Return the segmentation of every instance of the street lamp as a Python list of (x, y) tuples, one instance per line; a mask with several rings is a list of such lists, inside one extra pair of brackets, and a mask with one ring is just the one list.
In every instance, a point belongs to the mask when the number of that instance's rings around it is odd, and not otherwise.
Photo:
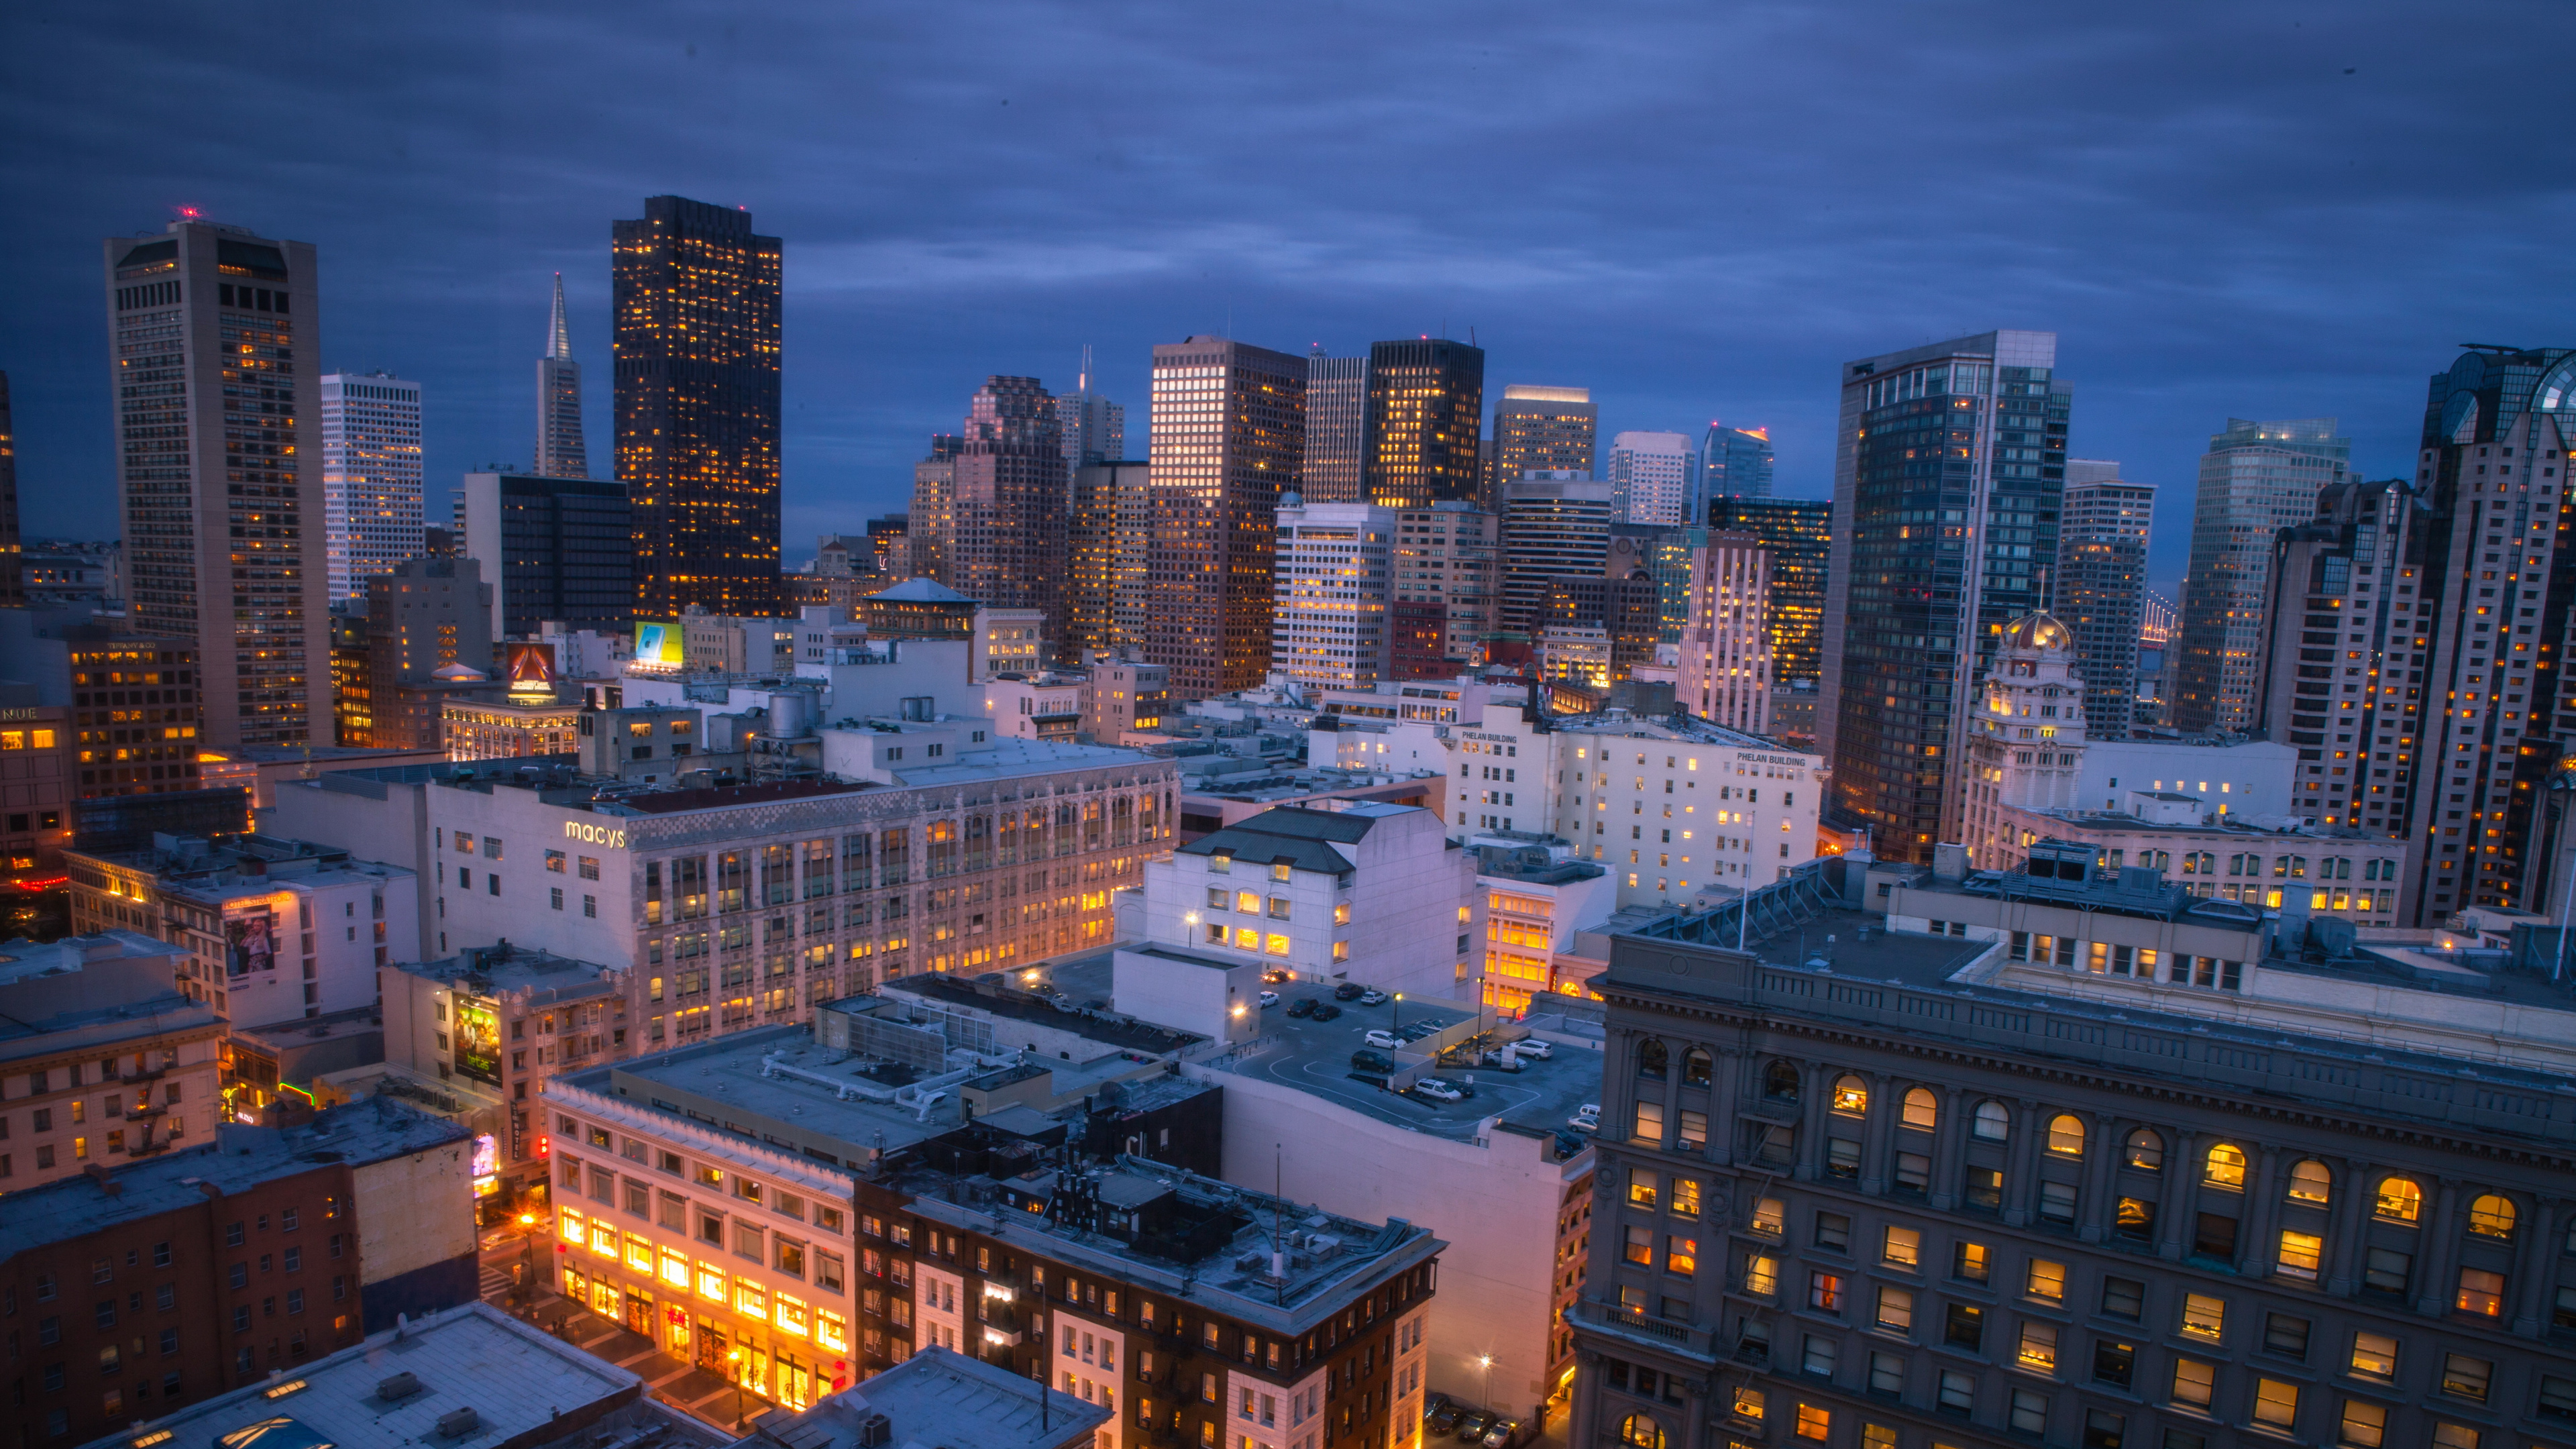
[(1395, 1033), (1400, 1034), (1401, 1023), (1400, 1018), (1401, 1002), (1404, 994), (1400, 991), (1393, 994), (1392, 1016), (1393, 1014), (1392, 1029)]
[(744, 1404), (740, 1362), (742, 1355), (739, 1348), (728, 1350), (728, 1359), (736, 1393), (737, 1405), (736, 1428), (738, 1432), (743, 1428), (744, 1418)]
[(1491, 1412), (1492, 1406), (1490, 1392), (1490, 1372), (1494, 1362), (1491, 1354), (1479, 1356), (1478, 1362), (1483, 1372), (1484, 1383), (1482, 1397), (1484, 1408)]

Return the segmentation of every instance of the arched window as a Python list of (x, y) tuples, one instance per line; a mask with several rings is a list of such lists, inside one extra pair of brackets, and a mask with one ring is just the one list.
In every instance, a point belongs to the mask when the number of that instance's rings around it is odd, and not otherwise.
[(2124, 1160), (2129, 1167), (2144, 1171), (2155, 1172), (2161, 1170), (2164, 1153), (2164, 1145), (2159, 1134), (2149, 1129), (2133, 1129), (2127, 1136), (2124, 1145)]
[(1907, 1091), (1902, 1102), (1902, 1124), (1908, 1128), (1926, 1131), (1934, 1130), (1937, 1125), (1938, 1110), (1935, 1096), (1928, 1088), (1916, 1087)]
[(1668, 1068), (1668, 1049), (1659, 1039), (1649, 1038), (1640, 1044), (1637, 1054), (1637, 1071), (1640, 1076), (1660, 1078), (1666, 1075)]
[(2085, 1149), (2085, 1129), (2081, 1120), (2072, 1114), (2059, 1114), (2049, 1121), (2046, 1148), (2052, 1154), (2075, 1158), (2081, 1158)]
[(1706, 1087), (1711, 1084), (1713, 1077), (1713, 1063), (1709, 1053), (1699, 1048), (1693, 1047), (1685, 1051), (1683, 1062), (1684, 1079), (1686, 1084)]
[(1833, 1085), (1830, 1109), (1837, 1114), (1850, 1115), (1864, 1115), (1868, 1106), (1868, 1090), (1860, 1077), (1849, 1073), (1837, 1078)]
[(2242, 1189), (2245, 1179), (2246, 1158), (2241, 1150), (2229, 1144), (2222, 1143), (2213, 1146), (2206, 1155), (2204, 1181), (2208, 1185)]
[(2507, 1198), (2493, 1193), (2479, 1196), (2472, 1204), (2469, 1211), (2469, 1229), (2473, 1234), (2507, 1240), (2512, 1236), (2517, 1216), (2516, 1208)]
[(1795, 1066), (1785, 1061), (1773, 1061), (1764, 1069), (1764, 1095), (1771, 1101), (1797, 1102), (1800, 1094), (1800, 1074)]
[(2007, 1140), (2009, 1133), (2010, 1113), (2000, 1102), (1988, 1100), (1978, 1104), (1974, 1111), (1972, 1131), (1974, 1136), (1981, 1140), (1999, 1142)]
[(2377, 1191), (2375, 1210), (2378, 1217), (2387, 1220), (2411, 1224), (2418, 1222), (2421, 1214), (2422, 1194), (2420, 1187), (2410, 1180), (2400, 1177), (2382, 1179)]
[(1635, 1449), (1664, 1449), (1665, 1439), (1661, 1426), (1651, 1417), (1643, 1414), (1626, 1416), (1621, 1425), (1620, 1436), (1623, 1443)]
[(2321, 1206), (2329, 1203), (2331, 1190), (2331, 1174), (2323, 1163), (2314, 1159), (2306, 1159), (2295, 1164), (2291, 1170), (2287, 1194), (2291, 1201)]

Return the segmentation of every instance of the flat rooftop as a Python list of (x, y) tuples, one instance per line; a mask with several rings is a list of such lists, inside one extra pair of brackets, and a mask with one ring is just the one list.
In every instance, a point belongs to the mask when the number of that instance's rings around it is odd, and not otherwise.
[(174, 1151), (123, 1167), (104, 1179), (78, 1175), (10, 1194), (0, 1220), (0, 1260), (120, 1223), (137, 1221), (205, 1200), (200, 1186), (209, 1184), (227, 1194), (332, 1163), (369, 1164), (467, 1139), (466, 1128), (425, 1115), (391, 1098), (379, 1097), (319, 1112), (308, 1124), (285, 1129), (219, 1123), (214, 1144)]
[[(637, 1376), (478, 1302), (427, 1315), (264, 1383), (240, 1388), (91, 1443), (91, 1449), (127, 1449), (165, 1443), (172, 1449), (201, 1449), (241, 1430), (282, 1418), (293, 1421), (261, 1439), (281, 1446), (491, 1444), (544, 1445), (588, 1438), (591, 1431), (647, 1422), (672, 1426), (684, 1445), (729, 1443), (729, 1436), (690, 1428), (651, 1405)], [(438, 1432), (441, 1417), (467, 1407), (475, 1411), (480, 1427), (462, 1438), (448, 1439)], [(378, 1396), (381, 1384), (407, 1373), (418, 1385), (390, 1402)]]
[(478, 948), (437, 962), (403, 964), (391, 969), (467, 987), (478, 994), (498, 995), (534, 992), (543, 1000), (578, 999), (613, 994), (621, 988), (609, 976), (614, 968), (523, 947)]
[[(1160, 766), (1164, 763), (1145, 751), (1118, 747), (1002, 736), (992, 740), (990, 749), (980, 749), (935, 765), (910, 766), (890, 771), (904, 787), (971, 782), (1072, 770), (1128, 765)], [(961, 719), (953, 722), (964, 726), (971, 721)]]
[[(856, 1169), (875, 1152), (892, 1153), (963, 1124), (963, 1108), (953, 1092), (924, 1113), (894, 1101), (895, 1085), (868, 1072), (875, 1064), (849, 1051), (820, 1047), (805, 1026), (785, 1025), (722, 1036), (710, 1042), (559, 1076), (569, 1086), (683, 1117), (694, 1110), (726, 1131), (796, 1154)], [(794, 1069), (795, 1075), (763, 1069), (770, 1062)]]
[(1200, 1035), (1095, 1010), (1080, 1010), (1080, 1003), (1108, 997), (1105, 979), (1097, 992), (1069, 993), (1064, 1005), (986, 976), (967, 979), (944, 973), (920, 973), (883, 982), (880, 991), (916, 996), (926, 1001), (987, 1014), (1001, 1021), (1015, 1021), (1073, 1033), (1114, 1048), (1160, 1055), (1179, 1052), (1206, 1039)]
[(953, 1446), (965, 1449), (1050, 1449), (1087, 1442), (1110, 1418), (1109, 1410), (947, 1348), (934, 1346), (844, 1391), (827, 1397), (793, 1418), (764, 1422), (761, 1436), (794, 1449), (861, 1449), (861, 1423), (880, 1413), (888, 1420), (886, 1445)]

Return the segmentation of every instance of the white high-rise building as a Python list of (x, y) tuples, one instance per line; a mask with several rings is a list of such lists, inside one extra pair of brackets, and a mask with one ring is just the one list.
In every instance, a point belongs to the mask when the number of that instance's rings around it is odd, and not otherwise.
[(1774, 665), (1767, 626), (1771, 554), (1752, 534), (1716, 530), (1691, 557), (1688, 616), (1679, 645), (1678, 703), (1683, 710), (1719, 725), (1757, 735), (1770, 735), (1769, 714)]
[(1679, 433), (1630, 431), (1614, 435), (1607, 470), (1619, 519), (1633, 523), (1670, 526), (1686, 524), (1697, 471), (1698, 452), (1691, 440)]
[(329, 597), (333, 603), (365, 597), (367, 577), (388, 572), (423, 549), (425, 484), (422, 445), (422, 397), (420, 384), (377, 372), (366, 374), (328, 373), (321, 378), (323, 488)]
[(1398, 510), (1362, 503), (1304, 503), (1291, 494), (1277, 513), (1277, 551), (1275, 556), (1272, 672), (1307, 686), (1367, 687), (1388, 676), (1390, 638), (1389, 607)]

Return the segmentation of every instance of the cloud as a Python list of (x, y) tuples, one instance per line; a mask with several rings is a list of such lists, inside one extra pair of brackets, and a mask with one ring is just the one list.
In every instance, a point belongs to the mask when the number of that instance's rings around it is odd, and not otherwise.
[(0, 19), (0, 186), (13, 203), (0, 305), (0, 366), (12, 374), (31, 528), (101, 533), (113, 528), (97, 237), (159, 225), (178, 202), (322, 248), (326, 364), (397, 371), (427, 386), (433, 495), (465, 467), (525, 456), (549, 276), (564, 271), (588, 378), (592, 453), (608, 456), (607, 227), (662, 191), (744, 206), (787, 245), (785, 462), (791, 541), (901, 504), (926, 434), (952, 428), (982, 375), (1021, 371), (1064, 384), (1086, 342), (1141, 442), (1150, 344), (1218, 329), (1284, 349), (1473, 328), (1492, 378), (1592, 385), (1609, 429), (1770, 423), (1785, 491), (1820, 495), (1829, 479), (1836, 369), (1843, 359), (1999, 325), (2056, 329), (2076, 397), (2072, 446), (2165, 487), (2155, 577), (2180, 573), (2195, 456), (2228, 416), (2340, 415), (2368, 472), (2403, 470), (2429, 375), (2461, 340), (2564, 345), (2576, 337), (2564, 244), (2576, 207), (2555, 149), (2576, 12), (2554, 2), (2479, 6), (2429, 26), (2397, 3), (2036, 9), (2010, 3), (1209, 5), (973, 3), (928, 7), (462, 3), (397, 11), (285, 2), (249, 14), (145, 0), (112, 9), (30, 0)]

